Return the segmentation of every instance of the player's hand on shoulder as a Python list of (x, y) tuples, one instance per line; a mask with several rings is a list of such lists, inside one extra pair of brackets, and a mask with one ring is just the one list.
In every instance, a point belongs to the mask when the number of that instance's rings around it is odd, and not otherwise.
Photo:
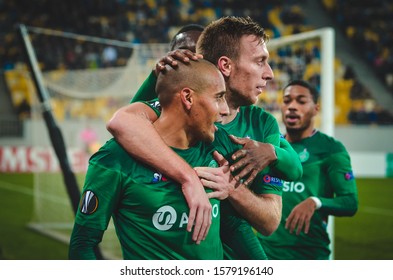
[(234, 189), (238, 187), (240, 184), (232, 175), (230, 170), (229, 165), (225, 158), (220, 154), (218, 152), (214, 152), (214, 156), (217, 162), (221, 166), (217, 167), (195, 167), (194, 169), (201, 180), (203, 186), (214, 191), (208, 193), (208, 198), (214, 198), (222, 200), (226, 199)]
[(274, 146), (270, 144), (266, 143), (259, 142), (248, 138), (242, 138), (230, 135), (232, 142), (242, 145), (243, 147), (232, 155), (232, 159), (235, 160), (235, 163), (231, 165), (231, 172), (239, 172), (236, 176), (237, 180), (243, 179), (245, 185), (250, 185), (259, 172), (266, 168), (266, 167), (277, 159), (275, 152)]
[(178, 65), (179, 62), (187, 63), (191, 60), (195, 61), (204, 57), (200, 54), (196, 54), (191, 51), (186, 49), (175, 49), (177, 50), (170, 51), (157, 62), (154, 71), (157, 77), (160, 72), (165, 71), (165, 70), (167, 66), (174, 68)]

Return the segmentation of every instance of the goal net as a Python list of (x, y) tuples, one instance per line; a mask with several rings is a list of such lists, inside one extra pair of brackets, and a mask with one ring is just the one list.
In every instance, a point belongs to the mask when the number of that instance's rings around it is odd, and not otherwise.
[[(69, 158), (81, 188), (82, 186), (89, 156), (111, 137), (105, 128), (105, 123), (117, 109), (127, 104), (154, 66), (155, 62), (168, 51), (168, 44), (133, 44), (50, 30), (29, 27), (29, 36), (39, 63), (45, 85), (50, 95), (50, 101), (54, 115), (63, 134)], [(276, 78), (268, 84), (268, 90), (261, 95), (258, 105), (270, 111), (281, 122), (279, 107), (281, 100), (281, 90), (286, 83), (295, 78), (308, 80), (319, 88), (321, 93), (321, 113), (318, 122), (320, 130), (333, 136), (335, 115), (334, 88), (334, 32), (330, 29), (321, 29), (283, 37), (271, 39), (268, 44), (271, 65)], [(35, 171), (34, 200), (34, 209), (32, 221), (29, 225), (36, 230), (68, 243), (74, 219), (74, 214), (50, 144), (41, 114), (40, 106), (33, 104), (32, 128), (34, 148), (44, 157), (50, 158), (47, 169)], [(105, 234), (101, 249), (107, 258), (116, 259), (121, 258), (120, 249), (112, 222)], [(331, 238), (333, 242), (333, 219), (329, 223)]]

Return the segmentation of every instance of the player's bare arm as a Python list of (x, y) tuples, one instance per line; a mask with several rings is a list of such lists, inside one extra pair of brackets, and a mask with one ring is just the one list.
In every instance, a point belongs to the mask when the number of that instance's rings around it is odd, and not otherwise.
[[(157, 169), (164, 174), (181, 184), (183, 193), (190, 209), (187, 231), (191, 231), (194, 224), (193, 236), (193, 240), (198, 243), (206, 237), (211, 223), (211, 205), (205, 192), (203, 186), (194, 170), (180, 157), (167, 146), (155, 129), (152, 123), (157, 119), (157, 115), (150, 107), (145, 104), (140, 102), (136, 102), (128, 105), (118, 110), (107, 124), (107, 129), (127, 152), (134, 157)], [(149, 145), (142, 145), (139, 143), (149, 143)], [(165, 161), (161, 160), (165, 157)]]
[(272, 194), (262, 194), (258, 195), (254, 193), (243, 184), (232, 191), (228, 197), (229, 200), (233, 206), (257, 231), (266, 236), (271, 235), (277, 228), (280, 222), (282, 205), (282, 198), (280, 195)]

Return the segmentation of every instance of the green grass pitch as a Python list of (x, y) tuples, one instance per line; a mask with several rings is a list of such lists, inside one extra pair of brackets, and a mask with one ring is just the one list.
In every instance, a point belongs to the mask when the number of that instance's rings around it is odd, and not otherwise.
[[(359, 209), (355, 217), (335, 218), (335, 259), (342, 260), (393, 260), (393, 178), (358, 178), (357, 182), (359, 193)], [(67, 260), (67, 245), (44, 236), (26, 227), (31, 220), (33, 204), (32, 174), (4, 174), (0, 175), (0, 203), (1, 207), (0, 216), (0, 259), (7, 260)]]

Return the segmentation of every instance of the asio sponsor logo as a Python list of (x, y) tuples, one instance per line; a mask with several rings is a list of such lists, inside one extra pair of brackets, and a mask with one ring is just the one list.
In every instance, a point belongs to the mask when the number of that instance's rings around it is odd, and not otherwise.
[[(161, 207), (153, 214), (152, 221), (154, 227), (161, 231), (165, 231), (169, 230), (173, 227), (181, 228), (185, 228), (188, 223), (188, 216), (186, 212), (178, 213), (172, 206), (166, 205)], [(219, 212), (219, 205), (215, 203), (212, 207), (212, 217), (217, 219)]]
[(305, 186), (304, 183), (300, 182), (284, 182), (283, 187), (283, 191), (286, 192), (292, 192), (301, 193), (305, 190)]
[(80, 204), (80, 211), (84, 214), (91, 214), (95, 212), (97, 210), (98, 206), (98, 199), (96, 195), (91, 191), (86, 191), (82, 196), (82, 198)]

